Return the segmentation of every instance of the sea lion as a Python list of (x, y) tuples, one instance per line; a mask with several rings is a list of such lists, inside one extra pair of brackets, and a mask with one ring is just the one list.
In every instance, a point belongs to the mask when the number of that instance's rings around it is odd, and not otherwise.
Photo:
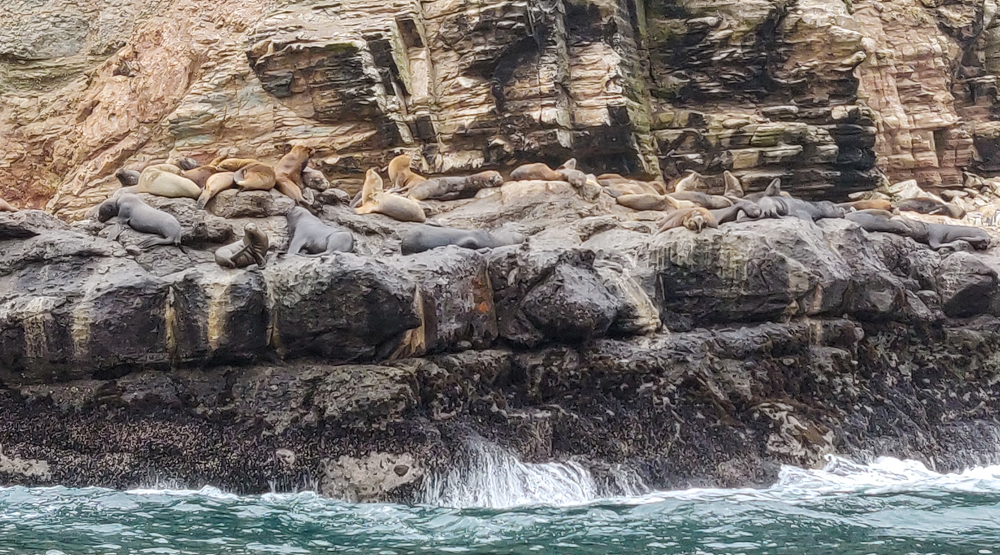
[(186, 177), (161, 169), (162, 165), (148, 167), (141, 172), (135, 191), (139, 193), (146, 193), (169, 198), (190, 198), (197, 199), (201, 193), (201, 188), (195, 183)]
[(763, 214), (769, 217), (776, 217), (791, 216), (810, 221), (814, 221), (826, 218), (844, 218), (845, 210), (828, 201), (811, 202), (787, 196), (775, 196), (773, 197), (765, 197), (757, 202)]
[(419, 201), (426, 200), (452, 200), (474, 196), (480, 189), (498, 187), (503, 184), (503, 178), (499, 172), (493, 171), (486, 171), (471, 176), (453, 177), (440, 177), (430, 178), (413, 186), (409, 191), (408, 197)]
[(201, 193), (196, 204), (198, 209), (204, 209), (208, 202), (216, 195), (222, 191), (231, 187), (235, 184), (234, 177), (234, 172), (222, 172), (211, 175), (208, 179), (204, 189)]
[(699, 186), (703, 181), (702, 175), (692, 170), (687, 170), (686, 175), (673, 184), (673, 193), (697, 191), (700, 187)]
[(0, 198), (0, 212), (17, 212), (18, 210), (4, 200)]
[(617, 204), (639, 211), (664, 211), (674, 209), (693, 208), (694, 204), (687, 201), (679, 201), (668, 195), (647, 194), (623, 195), (616, 198)]
[(521, 165), (511, 172), (510, 177), (511, 181), (529, 181), (533, 180), (548, 181), (561, 181), (565, 180), (562, 174), (553, 170), (544, 163), (534, 163)]
[(264, 191), (271, 190), (276, 185), (276, 177), (274, 169), (269, 165), (257, 162), (254, 162), (235, 171), (233, 177), (235, 184), (243, 190), (260, 190)]
[(984, 230), (976, 227), (945, 224), (928, 223), (894, 215), (890, 212), (879, 210), (863, 210), (847, 214), (845, 218), (856, 223), (865, 230), (871, 232), (887, 232), (909, 237), (920, 243), (926, 244), (935, 250), (952, 245), (959, 241), (964, 241), (970, 244), (974, 249), (983, 250), (990, 248), (991, 236)]
[(605, 173), (596, 177), (597, 182), (612, 196), (624, 194), (665, 194), (665, 188), (662, 183), (655, 181), (644, 181), (632, 179), (624, 177), (619, 174), (609, 173)]
[(291, 255), (312, 256), (319, 256), (341, 252), (349, 252), (353, 250), (354, 240), (352, 233), (347, 230), (330, 226), (312, 214), (305, 208), (296, 206), (286, 214), (291, 239), (287, 254)]
[(330, 188), (330, 184), (323, 172), (305, 166), (302, 171), (302, 182), (304, 186), (319, 191), (325, 191)]
[(713, 216), (718, 224), (733, 222), (738, 220), (740, 213), (745, 214), (748, 218), (757, 219), (761, 217), (763, 213), (759, 206), (754, 203), (737, 198), (732, 206), (720, 209), (711, 210)]
[(899, 211), (907, 211), (930, 215), (942, 215), (951, 217), (956, 219), (960, 219), (965, 216), (965, 211), (961, 208), (955, 205), (941, 202), (935, 199), (922, 197), (897, 201), (894, 205)]
[(114, 174), (123, 187), (137, 186), (141, 175), (140, 171), (129, 169), (120, 169)]
[(733, 206), (734, 201), (728, 197), (716, 195), (711, 195), (704, 193), (692, 191), (671, 192), (670, 196), (677, 200), (685, 200), (693, 203), (699, 206), (710, 209), (718, 209), (727, 208)]
[(893, 205), (891, 201), (884, 199), (870, 199), (838, 203), (837, 206), (848, 210), (852, 209), (857, 211), (864, 210), (876, 210), (893, 211)]
[(382, 179), (374, 169), (369, 169), (366, 174), (366, 179), (361, 194), (360, 203), (355, 209), (356, 213), (360, 214), (379, 213), (400, 221), (421, 223), (426, 220), (426, 216), (421, 206), (414, 200), (384, 191)]
[(427, 179), (417, 174), (410, 169), (413, 159), (411, 154), (405, 153), (393, 158), (388, 165), (388, 174), (390, 182), (394, 189), (408, 192), (410, 188), (423, 182)]
[(698, 232), (702, 231), (705, 227), (717, 228), (718, 224), (713, 215), (710, 211), (702, 207), (680, 209), (668, 214), (666, 218), (661, 221), (660, 232), (679, 227), (684, 227), (692, 231)]
[(247, 223), (244, 228), (244, 236), (240, 241), (218, 248), (215, 253), (215, 260), (219, 266), (227, 268), (244, 268), (255, 264), (259, 267), (264, 267), (266, 263), (266, 254), (270, 244), (268, 236), (253, 223)]
[(207, 180), (219, 170), (211, 166), (200, 166), (192, 169), (183, 171), (182, 175), (194, 182), (203, 190), (206, 186)]
[(523, 242), (523, 235), (511, 232), (507, 233), (503, 232), (491, 233), (484, 230), (469, 230), (423, 224), (415, 226), (400, 234), (401, 240), (401, 252), (405, 255), (418, 253), (444, 246), (453, 245), (469, 249), (493, 248)]
[(655, 194), (643, 187), (637, 183), (625, 181), (620, 181), (618, 182), (604, 182), (608, 184), (603, 186), (603, 191), (613, 198), (617, 198), (624, 195), (632, 195)]
[(728, 170), (723, 172), (723, 176), (725, 185), (725, 191), (723, 196), (730, 198), (744, 198), (744, 193), (741, 181)]
[(302, 173), (314, 149), (303, 145), (295, 145), (288, 153), (284, 155), (274, 167), (274, 172), (276, 180), (276, 185), (279, 191), (297, 202), (304, 202), (302, 191)]
[(587, 181), (587, 174), (577, 169), (577, 162), (575, 158), (572, 158), (566, 162), (554, 171), (560, 175), (560, 181), (564, 181), (571, 184), (575, 188), (579, 189), (585, 185)]
[(757, 202), (762, 199), (767, 197), (786, 196), (788, 194), (781, 192), (781, 182), (780, 178), (775, 178), (764, 191), (755, 193), (746, 194), (742, 197), (746, 200), (753, 202)]
[(165, 162), (168, 164), (173, 165), (179, 168), (183, 171), (188, 171), (199, 167), (200, 165), (195, 159), (188, 157), (171, 157)]
[(258, 162), (257, 160), (253, 159), (232, 158), (220, 157), (208, 165), (215, 167), (218, 171), (230, 171), (234, 172), (242, 168)]
[(104, 201), (98, 208), (98, 221), (103, 223), (115, 217), (119, 218), (109, 235), (109, 240), (117, 240), (126, 225), (138, 232), (157, 235), (160, 237), (147, 239), (139, 243), (139, 247), (144, 249), (155, 245), (180, 245), (182, 233), (182, 228), (179, 222), (174, 216), (145, 204), (139, 197), (133, 194), (124, 194)]

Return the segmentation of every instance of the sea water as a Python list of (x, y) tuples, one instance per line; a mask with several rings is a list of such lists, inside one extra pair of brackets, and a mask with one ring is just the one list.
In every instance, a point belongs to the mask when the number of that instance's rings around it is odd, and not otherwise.
[[(708, 554), (1000, 554), (1000, 466), (977, 468), (954, 474), (937, 474), (917, 462), (884, 458), (866, 466), (831, 456), (821, 471), (784, 467), (773, 487), (758, 489), (698, 489), (652, 492), (608, 498), (583, 466), (572, 463), (526, 464), (487, 450), (464, 466), (427, 480), (419, 505), (349, 504), (308, 493), (237, 496), (208, 487), (195, 491), (156, 489), (132, 490), (9, 487), (0, 489), (0, 554), (263, 554), (354, 553), (377, 554), (431, 553)], [(623, 481), (617, 489), (644, 489), (640, 481)]]

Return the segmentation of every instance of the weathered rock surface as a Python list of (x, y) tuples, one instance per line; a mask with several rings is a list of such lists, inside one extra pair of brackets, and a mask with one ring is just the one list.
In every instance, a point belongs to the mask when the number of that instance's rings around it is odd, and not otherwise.
[[(321, 215), (356, 234), (356, 252), (313, 258), (269, 254), (266, 267), (227, 271), (212, 263), (208, 249), (229, 240), (243, 222), (192, 209), (190, 199), (149, 199), (184, 222), (186, 244), (133, 255), (94, 224), (69, 226), (39, 211), (0, 214), (0, 387), (1, 446), (0, 483), (131, 486), (167, 479), (190, 485), (212, 484), (240, 492), (312, 486), (329, 495), (356, 501), (413, 499), (427, 478), (465, 455), (468, 440), (480, 436), (509, 447), (528, 460), (575, 457), (596, 470), (621, 464), (653, 487), (757, 484), (772, 479), (779, 464), (813, 465), (826, 454), (914, 456), (944, 469), (987, 460), (997, 429), (996, 355), (1000, 345), (1000, 257), (997, 250), (932, 249), (903, 236), (866, 232), (847, 220), (806, 221), (795, 218), (734, 223), (696, 233), (682, 228), (656, 234), (656, 224), (605, 201), (587, 202), (567, 184), (509, 183), (482, 198), (437, 204), (438, 219), (456, 225), (477, 221), (494, 229), (516, 225), (532, 234), (525, 243), (481, 251), (444, 247), (411, 256), (400, 256), (398, 234), (409, 226), (378, 215), (360, 217), (340, 205), (323, 207)], [(266, 227), (276, 249), (286, 241), (282, 217), (262, 214), (252, 220)]]

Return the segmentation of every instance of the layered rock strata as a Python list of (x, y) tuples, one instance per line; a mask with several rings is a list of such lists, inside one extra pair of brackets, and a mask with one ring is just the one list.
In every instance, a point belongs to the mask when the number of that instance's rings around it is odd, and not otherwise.
[[(846, 220), (771, 220), (730, 224), (697, 234), (682, 228), (655, 234), (656, 222), (603, 200), (586, 202), (566, 183), (514, 182), (473, 200), (433, 204), (437, 221), (458, 227), (517, 228), (531, 235), (525, 244), (478, 251), (447, 247), (412, 256), (398, 255), (398, 235), (409, 227), (379, 215), (360, 217), (344, 207), (326, 206), (322, 217), (355, 232), (356, 251), (315, 259), (272, 255), (264, 269), (224, 270), (213, 264), (207, 246), (229, 243), (244, 223), (192, 210), (193, 200), (145, 198), (177, 216), (186, 228), (184, 245), (129, 255), (141, 235), (126, 231), (119, 244), (100, 237), (107, 231), (90, 223), (70, 226), (40, 212), (0, 214), (0, 372), (0, 442), (5, 456), (22, 464), (0, 466), (3, 483), (130, 486), (155, 484), (212, 485), (243, 492), (309, 487), (350, 500), (411, 500), (427, 475), (451, 466), (475, 437), (498, 442), (528, 460), (578, 459), (604, 481), (611, 495), (622, 471), (653, 487), (759, 484), (772, 480), (780, 464), (812, 466), (826, 454), (915, 456), (942, 470), (995, 460), (996, 351), (1000, 343), (1000, 260), (995, 249), (982, 253), (959, 247), (935, 251), (904, 236), (865, 232)], [(255, 221), (279, 249), (286, 238), (281, 218), (260, 213)]]

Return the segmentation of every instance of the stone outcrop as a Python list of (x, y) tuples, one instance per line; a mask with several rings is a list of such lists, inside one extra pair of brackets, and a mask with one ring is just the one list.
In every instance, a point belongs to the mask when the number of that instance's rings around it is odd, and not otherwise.
[[(682, 228), (660, 233), (650, 217), (601, 200), (586, 201), (566, 183), (511, 182), (478, 198), (431, 205), (439, 222), (527, 231), (526, 243), (478, 251), (449, 246), (406, 257), (399, 254), (399, 234), (413, 226), (376, 215), (360, 217), (338, 203), (322, 207), (322, 217), (355, 233), (357, 251), (312, 259), (270, 254), (265, 267), (231, 271), (215, 266), (208, 249), (236, 238), (244, 222), (192, 209), (194, 199), (143, 198), (178, 217), (185, 229), (183, 244), (135, 254), (135, 232), (111, 243), (95, 222), (70, 225), (37, 210), (0, 215), (0, 409), (1, 483), (130, 486), (151, 483), (209, 484), (244, 492), (307, 487), (353, 501), (417, 499), (426, 478), (453, 465), (479, 436), (500, 443), (528, 460), (575, 459), (598, 475), (623, 467), (653, 487), (762, 484), (773, 478), (779, 464), (813, 465), (826, 454), (913, 456), (947, 469), (990, 460), (996, 429), (990, 417), (1000, 396), (994, 385), (1000, 336), (1000, 259), (995, 248), (982, 253), (961, 245), (936, 251), (905, 236), (866, 232), (850, 221), (785, 219), (732, 223), (697, 233)], [(283, 218), (262, 212), (252, 220), (268, 233), (275, 250), (287, 242)], [(234, 209), (261, 205), (252, 195), (234, 201)]]

